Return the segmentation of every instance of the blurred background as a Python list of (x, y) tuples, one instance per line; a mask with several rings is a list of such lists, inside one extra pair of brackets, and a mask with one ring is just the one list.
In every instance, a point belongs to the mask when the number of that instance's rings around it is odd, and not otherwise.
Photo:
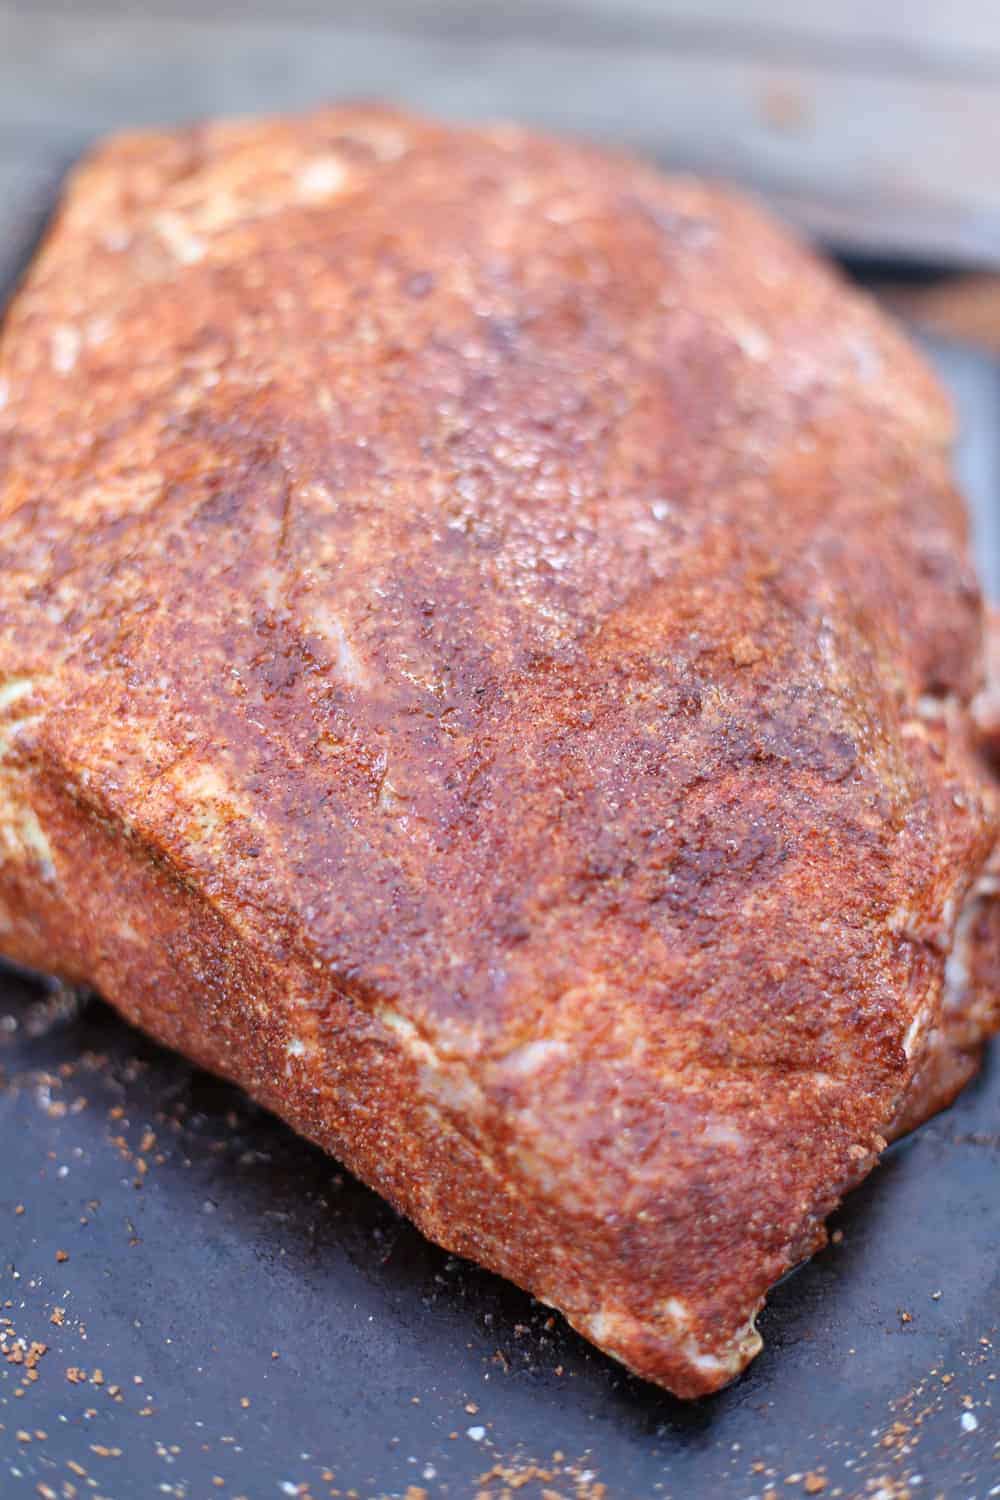
[(1000, 594), (1000, 363), (1000, 4), (995, 0), (590, 0), (193, 0), (0, 0), (0, 285), (9, 286), (37, 238), (66, 167), (95, 136), (123, 126), (170, 123), (216, 114), (288, 110), (328, 100), (378, 96), (461, 120), (503, 117), (626, 146), (666, 164), (737, 180), (838, 255), (895, 309), (926, 333), (962, 408), (966, 440), (959, 462), (975, 508), (980, 558), (994, 594)]
[(122, 124), (167, 122), (206, 114), (286, 109), (329, 98), (377, 95), (465, 119), (502, 116), (629, 145), (666, 162), (733, 177), (758, 189), (788, 216), (848, 251), (1000, 265), (1000, 5), (991, 0), (608, 0), (132, 0), (0, 0), (0, 201), (28, 203), (89, 137)]

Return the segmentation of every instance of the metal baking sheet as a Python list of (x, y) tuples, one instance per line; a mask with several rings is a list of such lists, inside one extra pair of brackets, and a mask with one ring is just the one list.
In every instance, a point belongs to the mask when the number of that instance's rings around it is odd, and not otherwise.
[[(103, 1005), (11, 971), (0, 972), (0, 1495), (120, 1500), (282, 1497), (521, 1497), (525, 1500), (775, 1499), (798, 1494), (980, 1500), (1000, 1494), (1000, 1069), (994, 1061), (954, 1107), (895, 1148), (835, 1219), (832, 1245), (776, 1288), (760, 1321), (767, 1348), (743, 1378), (720, 1396), (686, 1405), (631, 1377), (576, 1336), (559, 1317), (507, 1283), (439, 1251), (347, 1173), (234, 1091), (146, 1041)], [(934, 351), (966, 417), (961, 466), (977, 510), (984, 571), (996, 581), (998, 377), (988, 360), (942, 345)]]

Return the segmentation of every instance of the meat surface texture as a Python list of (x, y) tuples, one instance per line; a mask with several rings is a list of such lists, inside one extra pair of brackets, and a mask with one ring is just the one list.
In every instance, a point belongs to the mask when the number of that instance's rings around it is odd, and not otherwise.
[(112, 139), (81, 166), (5, 321), (0, 365), (0, 952), (91, 986), (154, 1037), (232, 1080), (345, 1162), (438, 1242), (524, 1285), (630, 1368), (686, 1397), (718, 1389), (760, 1349), (753, 1319), (773, 1281), (824, 1241), (823, 1218), (875, 1162), (887, 1136), (954, 1094), (995, 1022), (994, 786), (975, 756), (970, 705), (982, 686), (982, 610), (949, 461), (953, 417), (929, 370), (871, 304), (737, 194), (506, 126), (464, 131), (381, 109), (345, 107), (290, 120), (227, 123)]

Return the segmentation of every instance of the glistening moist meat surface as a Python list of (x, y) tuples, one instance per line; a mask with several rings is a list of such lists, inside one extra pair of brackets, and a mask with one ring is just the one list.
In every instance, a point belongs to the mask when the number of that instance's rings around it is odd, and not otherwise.
[(225, 124), (114, 139), (82, 166), (7, 318), (0, 354), (0, 948), (13, 959), (92, 984), (134, 1022), (250, 1092), (339, 1157), (441, 1243), (524, 1284), (629, 1367), (687, 1397), (724, 1385), (760, 1348), (752, 1321), (770, 1284), (822, 1241), (824, 1216), (873, 1163), (910, 1099), (934, 1108), (953, 1085), (926, 1084), (933, 1050), (973, 1056), (995, 1020), (983, 873), (998, 833), (991, 785), (972, 754), (969, 704), (982, 683), (982, 613), (949, 464), (952, 415), (922, 361), (864, 298), (733, 193), (511, 128), (460, 130), (381, 110), (343, 108), (288, 121)]

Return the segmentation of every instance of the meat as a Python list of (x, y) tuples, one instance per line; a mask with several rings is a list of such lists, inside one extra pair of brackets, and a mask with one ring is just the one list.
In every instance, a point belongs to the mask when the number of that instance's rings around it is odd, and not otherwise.
[(972, 706), (976, 735), (983, 753), (992, 763), (994, 771), (1000, 772), (1000, 608), (990, 611), (986, 641), (986, 682)]
[(632, 1370), (689, 1397), (726, 1384), (761, 1347), (753, 1320), (771, 1283), (823, 1241), (826, 1214), (875, 1163), (889, 1132), (943, 1101), (954, 1083), (928, 1082), (943, 1045), (963, 1078), (996, 1016), (986, 949), (976, 948), (974, 1002), (956, 945), (990, 922), (966, 916), (998, 836), (995, 788), (976, 756), (969, 705), (982, 684), (982, 611), (949, 462), (953, 417), (930, 372), (870, 303), (732, 192), (507, 127), (464, 131), (383, 110), (353, 108), (111, 140), (81, 168), (8, 316), (0, 352), (0, 948), (13, 959), (89, 983), (153, 1036), (233, 1080), (348, 1165), (439, 1242), (525, 1285)]

